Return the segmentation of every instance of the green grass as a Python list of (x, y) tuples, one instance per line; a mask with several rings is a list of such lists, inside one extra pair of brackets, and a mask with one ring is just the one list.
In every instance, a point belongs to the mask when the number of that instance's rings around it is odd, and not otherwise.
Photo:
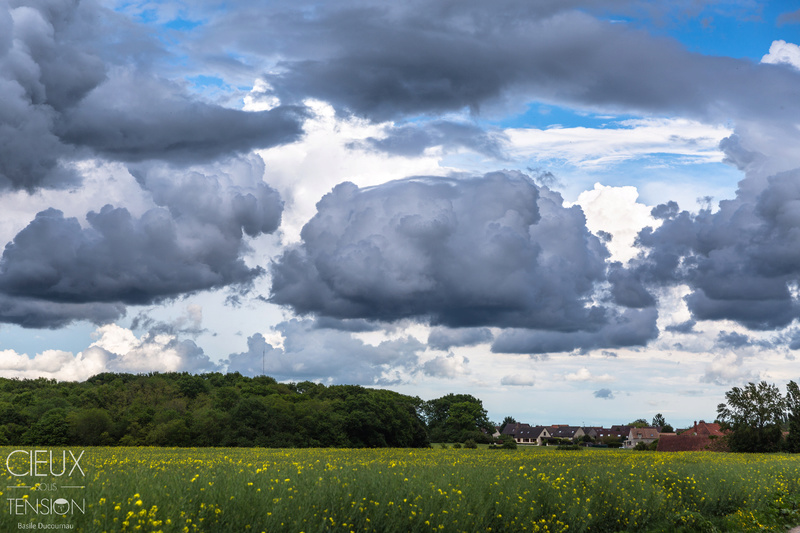
[[(81, 463), (86, 475), (67, 478), (13, 476), (5, 471), (5, 460), (12, 448), (0, 448), (4, 474), (0, 531), (20, 531), (18, 523), (73, 524), (76, 531), (207, 531), (211, 532), (436, 531), (597, 531), (601, 532), (720, 531), (783, 531), (786, 524), (800, 523), (796, 515), (800, 493), (800, 458), (787, 455), (744, 455), (703, 452), (674, 454), (615, 450), (558, 451), (551, 448), (520, 448), (516, 450), (425, 449), (421, 450), (258, 449), (87, 448)], [(85, 513), (59, 515), (12, 514), (16, 500), (26, 494), (28, 500), (64, 498), (86, 499)], [(19, 453), (9, 462), (15, 472), (23, 471)], [(15, 489), (8, 486), (37, 484), (48, 490)], [(82, 489), (63, 489), (66, 484), (86, 487)]]

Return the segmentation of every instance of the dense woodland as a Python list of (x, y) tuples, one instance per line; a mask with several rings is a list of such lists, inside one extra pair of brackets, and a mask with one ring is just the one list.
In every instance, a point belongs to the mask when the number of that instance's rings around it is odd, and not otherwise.
[(60, 382), (43, 378), (26, 380), (0, 378), (0, 445), (34, 445), (47, 446), (70, 445), (284, 447), (427, 447), (433, 436), (440, 440), (461, 441), (470, 438), (480, 440), (484, 434), (479, 428), (492, 428), (480, 401), (469, 395), (451, 395), (425, 402), (420, 399), (390, 391), (351, 385), (326, 386), (310, 382), (284, 384), (265, 376), (250, 378), (237, 373), (212, 373), (199, 375), (176, 373), (138, 375), (103, 373), (82, 382)]

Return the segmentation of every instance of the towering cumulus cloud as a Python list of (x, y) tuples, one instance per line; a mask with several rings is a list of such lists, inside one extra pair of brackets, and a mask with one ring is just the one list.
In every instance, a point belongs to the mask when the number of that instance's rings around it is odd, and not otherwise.
[[(340, 184), (317, 204), (318, 212), (302, 230), (302, 244), (287, 251), (273, 266), (272, 301), (304, 314), (309, 313), (338, 318), (364, 318), (390, 321), (408, 317), (424, 318), (435, 324), (452, 327), (491, 326), (555, 332), (585, 332), (585, 339), (566, 349), (580, 348), (582, 344), (615, 345), (612, 337), (606, 344), (595, 335), (615, 322), (629, 323), (627, 315), (617, 316), (616, 306), (595, 303), (599, 283), (606, 281), (608, 252), (600, 240), (586, 229), (584, 216), (579, 207), (564, 208), (561, 196), (515, 172), (497, 172), (470, 179), (411, 178), (361, 190), (351, 183)], [(653, 313), (646, 335), (638, 337), (639, 344), (653, 335)], [(514, 345), (510, 351), (528, 351), (524, 346)]]
[(799, 168), (762, 178), (752, 174), (742, 183), (735, 199), (720, 202), (718, 212), (703, 210), (696, 214), (662, 206), (653, 211), (663, 211), (664, 223), (655, 230), (648, 228), (639, 235), (639, 242), (649, 250), (635, 268), (641, 278), (652, 285), (685, 283), (693, 290), (685, 299), (695, 320), (732, 320), (752, 329), (774, 329), (786, 326), (799, 317), (798, 289), (800, 284), (800, 173)]
[(183, 294), (233, 285), (246, 288), (264, 269), (245, 266), (242, 254), (246, 246), (244, 235), (254, 237), (277, 230), (284, 206), (277, 192), (260, 181), (264, 165), (259, 158), (250, 158), (250, 184), (235, 184), (224, 174), (205, 174), (196, 169), (179, 172), (163, 164), (137, 168), (136, 174), (142, 186), (151, 192), (156, 207), (135, 218), (126, 208), (108, 205), (86, 216), (87, 228), (54, 208), (43, 211), (7, 245), (0, 260), (0, 321), (38, 327), (56, 327), (75, 319), (86, 319), (101, 322), (118, 317), (125, 305), (151, 303)]
[[(0, 262), (0, 321), (31, 327), (59, 327), (79, 318), (101, 323), (120, 317), (126, 305), (153, 303), (192, 292), (229, 286), (246, 287), (264, 270), (245, 265), (246, 239), (277, 230), (284, 206), (277, 192), (263, 182), (264, 164), (251, 151), (294, 141), (302, 134), (305, 108), (275, 105), (271, 110), (251, 112), (224, 107), (190, 91), (186, 82), (166, 79), (157, 64), (166, 53), (155, 37), (124, 15), (95, 2), (59, 1), (0, 1), (0, 193), (76, 188), (81, 183), (81, 165), (93, 159), (128, 163), (152, 209), (135, 216), (127, 205), (88, 205), (86, 218), (68, 217), (57, 207), (42, 209), (4, 248)], [(244, 169), (244, 181), (219, 169), (226, 164), (236, 173)]]
[(61, 8), (53, 5), (41, 10), (26, 6), (12, 8), (5, 2), (0, 2), (0, 92), (3, 96), (0, 100), (0, 189), (22, 189), (33, 190), (39, 187), (63, 187), (76, 182), (78, 177), (60, 162), (61, 158), (69, 156), (72, 149), (62, 142), (55, 131), (55, 125), (61, 111), (74, 105), (105, 78), (105, 66), (97, 57), (84, 53), (74, 45), (73, 37), (89, 26), (89, 22), (64, 3)]

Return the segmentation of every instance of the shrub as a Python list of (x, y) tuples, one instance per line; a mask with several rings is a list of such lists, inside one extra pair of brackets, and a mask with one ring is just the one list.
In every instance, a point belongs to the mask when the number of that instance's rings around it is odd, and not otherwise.
[(505, 436), (504, 438), (503, 436), (503, 442), (501, 446), (501, 448), (506, 449), (515, 449), (517, 448), (517, 444), (514, 438), (513, 438), (509, 436)]
[(472, 439), (467, 439), (464, 444), (464, 448), (469, 449), (475, 449), (478, 447), (476, 442)]

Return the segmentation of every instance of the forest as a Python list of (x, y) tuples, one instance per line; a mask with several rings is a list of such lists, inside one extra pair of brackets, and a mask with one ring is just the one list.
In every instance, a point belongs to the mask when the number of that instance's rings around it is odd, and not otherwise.
[(448, 441), (486, 440), (491, 425), (480, 400), (469, 395), (450, 395), (429, 401), (387, 390), (351, 385), (325, 385), (311, 382), (281, 383), (268, 376), (247, 377), (237, 373), (212, 373), (196, 375), (187, 373), (160, 373), (138, 374), (101, 373), (83, 382), (61, 382), (44, 378), (20, 380), (0, 378), (0, 445), (83, 446), (304, 447), (428, 447), (432, 437)]

